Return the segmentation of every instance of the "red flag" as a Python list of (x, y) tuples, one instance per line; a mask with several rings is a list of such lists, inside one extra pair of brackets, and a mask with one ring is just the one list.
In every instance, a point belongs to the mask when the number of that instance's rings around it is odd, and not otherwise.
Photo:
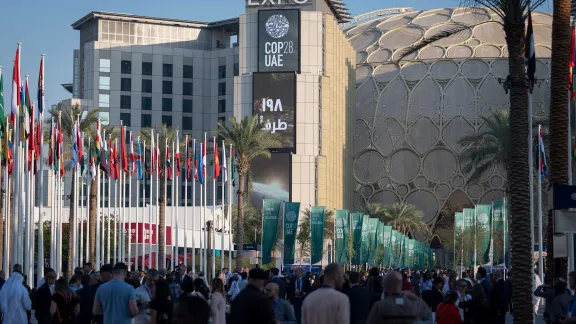
[(214, 179), (216, 179), (219, 177), (220, 173), (220, 165), (218, 149), (218, 148), (215, 136), (214, 139)]
[(40, 154), (41, 146), (42, 126), (42, 122), (40, 119), (37, 123), (36, 135), (36, 139), (35, 160), (35, 174), (39, 171), (41, 160), (40, 162), (41, 157)]
[(34, 164), (33, 163), (35, 156), (34, 151), (35, 153), (36, 147), (35, 142), (36, 138), (34, 134), (35, 129), (34, 124), (34, 106), (30, 107), (30, 109), (31, 113), (29, 122), (30, 133), (28, 139), (28, 171), (31, 172)]
[(80, 120), (78, 120), (76, 132), (76, 140), (77, 144), (78, 160), (81, 165), (83, 165), (83, 145), (81, 133), (80, 124)]
[(128, 165), (127, 155), (126, 148), (126, 140), (125, 138), (126, 128), (125, 126), (121, 128), (121, 157), (122, 167), (124, 172), (127, 173), (129, 172)]
[(166, 167), (167, 177), (165, 177), (169, 180), (172, 180), (172, 173), (171, 158), (170, 149), (168, 145), (166, 145)]
[(54, 140), (54, 130), (53, 119), (50, 125), (50, 135), (49, 150), (48, 165), (51, 167), (53, 164), (53, 154), (55, 141)]
[(115, 166), (114, 170), (115, 174), (115, 179), (119, 179), (120, 178), (119, 161), (118, 153), (117, 140), (116, 140), (114, 144), (115, 144), (114, 150), (115, 158), (114, 156), (115, 162)]
[(109, 148), (110, 152), (109, 157), (109, 174), (110, 178), (115, 179), (116, 179), (115, 174), (115, 166), (116, 162), (115, 159), (115, 155), (114, 142), (110, 136), (109, 143)]

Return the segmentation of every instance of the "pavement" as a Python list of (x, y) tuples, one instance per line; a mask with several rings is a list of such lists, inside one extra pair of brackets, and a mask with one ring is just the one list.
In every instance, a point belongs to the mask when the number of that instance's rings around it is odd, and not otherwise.
[[(545, 324), (545, 321), (544, 321), (542, 316), (540, 315), (541, 316), (536, 316), (534, 323), (535, 324)], [(506, 321), (507, 324), (512, 324), (513, 322), (513, 317), (510, 315), (508, 315)], [(429, 321), (422, 321), (418, 323), (422, 324), (434, 324), (431, 320)]]

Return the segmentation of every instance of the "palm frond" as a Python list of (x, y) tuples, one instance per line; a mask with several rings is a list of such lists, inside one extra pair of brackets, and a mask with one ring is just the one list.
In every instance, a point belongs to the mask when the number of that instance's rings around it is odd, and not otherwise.
[(459, 34), (464, 31), (474, 28), (474, 26), (458, 25), (453, 25), (429, 37), (423, 39), (417, 43), (409, 47), (400, 53), (396, 62), (397, 64), (406, 57), (416, 53), (428, 46), (436, 42)]

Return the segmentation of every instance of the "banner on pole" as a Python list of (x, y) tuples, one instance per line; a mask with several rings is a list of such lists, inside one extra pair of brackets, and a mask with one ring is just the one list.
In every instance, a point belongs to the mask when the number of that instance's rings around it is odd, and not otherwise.
[(384, 258), (383, 259), (384, 265), (388, 266), (392, 265), (392, 259), (393, 261), (392, 254), (391, 243), (392, 231), (392, 227), (390, 226), (383, 225), (382, 231), (383, 231), (382, 237), (383, 237)]
[(352, 259), (352, 265), (360, 265), (361, 263), (360, 255), (361, 249), (362, 236), (363, 214), (356, 212), (358, 213), (352, 213), (351, 216), (350, 227), (353, 232), (353, 249), (354, 253)]
[(480, 242), (480, 246), (478, 248), (478, 261), (482, 264), (486, 264), (490, 262), (490, 253), (491, 231), (491, 221), (492, 205), (476, 205), (476, 217), (478, 234), (481, 238)]
[(310, 212), (311, 216), (311, 264), (319, 263), (322, 259), (323, 254), (324, 232), (325, 211), (325, 207), (317, 206), (312, 207)]
[(262, 252), (261, 256), (262, 260), (262, 264), (267, 264), (271, 262), (272, 251), (275, 245), (277, 237), (278, 225), (281, 201), (277, 199), (264, 199), (263, 217), (262, 228)]
[(335, 215), (335, 262), (339, 264), (348, 264), (348, 256), (349, 234), (349, 210), (336, 210)]
[(464, 266), (469, 267), (473, 266), (474, 262), (474, 256), (476, 252), (474, 244), (475, 236), (475, 210), (471, 208), (463, 208), (464, 222), (464, 238), (463, 242), (464, 250)]
[(370, 249), (370, 232), (371, 232), (369, 219), (370, 219), (368, 215), (363, 215), (362, 218), (361, 251), (360, 249), (361, 259), (361, 264), (363, 264), (367, 263), (369, 259)]
[(377, 231), (378, 227), (379, 219), (375, 218), (370, 218), (368, 219), (369, 231), (368, 230), (369, 238), (369, 246), (368, 263), (373, 264), (375, 264), (378, 252), (377, 237)]
[(298, 225), (300, 208), (300, 202), (286, 202), (284, 206), (284, 243), (283, 264), (295, 264), (295, 248)]

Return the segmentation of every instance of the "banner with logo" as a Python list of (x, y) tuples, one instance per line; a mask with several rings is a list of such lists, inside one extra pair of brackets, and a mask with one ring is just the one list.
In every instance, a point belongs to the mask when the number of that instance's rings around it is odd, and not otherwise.
[(476, 248), (475, 245), (475, 210), (471, 208), (463, 208), (464, 222), (464, 258), (464, 266), (469, 267), (473, 266), (474, 264)]
[(348, 259), (349, 229), (349, 210), (336, 210), (335, 215), (335, 262), (339, 264), (348, 264), (349, 260)]
[(280, 208), (281, 201), (277, 199), (264, 199), (263, 217), (262, 228), (262, 243), (261, 252), (262, 264), (267, 264), (272, 261), (271, 257), (273, 249), (275, 245), (277, 237)]
[(300, 202), (286, 202), (284, 205), (284, 243), (283, 264), (295, 264), (295, 251), (296, 241), (298, 226), (300, 207)]
[(464, 221), (464, 217), (463, 212), (456, 212), (455, 215), (455, 220), (454, 243), (455, 256), (459, 260), (461, 264), (463, 262), (462, 257), (463, 248), (464, 228), (465, 230)]
[(383, 234), (384, 224), (379, 220), (378, 219), (376, 238), (377, 262), (375, 263), (379, 264), (383, 264), (386, 255), (384, 245), (384, 232)]
[(508, 217), (507, 203), (505, 199), (503, 203), (502, 213), (504, 232), (503, 239), (504, 237), (504, 262), (506, 267), (509, 268), (510, 266), (510, 252), (509, 254), (510, 249), (509, 230), (509, 225), (508, 227), (509, 222)]
[(384, 257), (383, 262), (385, 266), (389, 266), (391, 265), (392, 257), (391, 240), (392, 232), (392, 227), (390, 226), (383, 225), (382, 230), (383, 234), (382, 235), (383, 239)]
[(324, 232), (325, 211), (325, 207), (319, 206), (312, 207), (310, 212), (311, 218), (311, 264), (319, 263), (322, 259), (323, 254)]
[(361, 249), (362, 235), (363, 215), (357, 212), (351, 214), (350, 219), (351, 217), (350, 226), (352, 230), (353, 238), (353, 249), (354, 253), (352, 259), (352, 265), (361, 265), (361, 257), (360, 259)]
[(379, 219), (375, 218), (369, 218), (368, 221), (369, 232), (368, 230), (369, 238), (369, 246), (368, 263), (373, 264), (375, 264), (378, 253), (377, 236), (377, 231), (378, 227)]
[(393, 267), (396, 268), (400, 266), (400, 258), (401, 252), (402, 234), (396, 230), (392, 230), (391, 241), (391, 247), (392, 251), (391, 256), (391, 262), (390, 262)]
[(414, 267), (416, 263), (416, 243), (414, 239), (408, 239), (407, 250), (407, 256), (408, 254), (407, 263), (407, 267), (410, 268), (414, 268)]
[(370, 234), (371, 232), (369, 219), (370, 219), (368, 215), (363, 215), (362, 228), (361, 254), (361, 264), (364, 264), (368, 262), (370, 253)]
[(481, 236), (480, 244), (478, 247), (478, 252), (477, 259), (480, 264), (486, 264), (490, 262), (490, 253), (491, 231), (491, 225), (492, 205), (477, 205), (476, 208), (477, 235)]
[(492, 204), (493, 210), (493, 240), (492, 244), (493, 262), (496, 266), (504, 263), (504, 212), (504, 202), (499, 200), (495, 200)]
[(262, 10), (258, 11), (258, 72), (270, 72), (289, 71), (300, 72), (300, 10), (296, 9), (284, 10)]
[(402, 234), (403, 238), (402, 257), (402, 263), (401, 267), (404, 268), (408, 267), (409, 263), (409, 253), (408, 249), (409, 243), (409, 238), (403, 235)]

